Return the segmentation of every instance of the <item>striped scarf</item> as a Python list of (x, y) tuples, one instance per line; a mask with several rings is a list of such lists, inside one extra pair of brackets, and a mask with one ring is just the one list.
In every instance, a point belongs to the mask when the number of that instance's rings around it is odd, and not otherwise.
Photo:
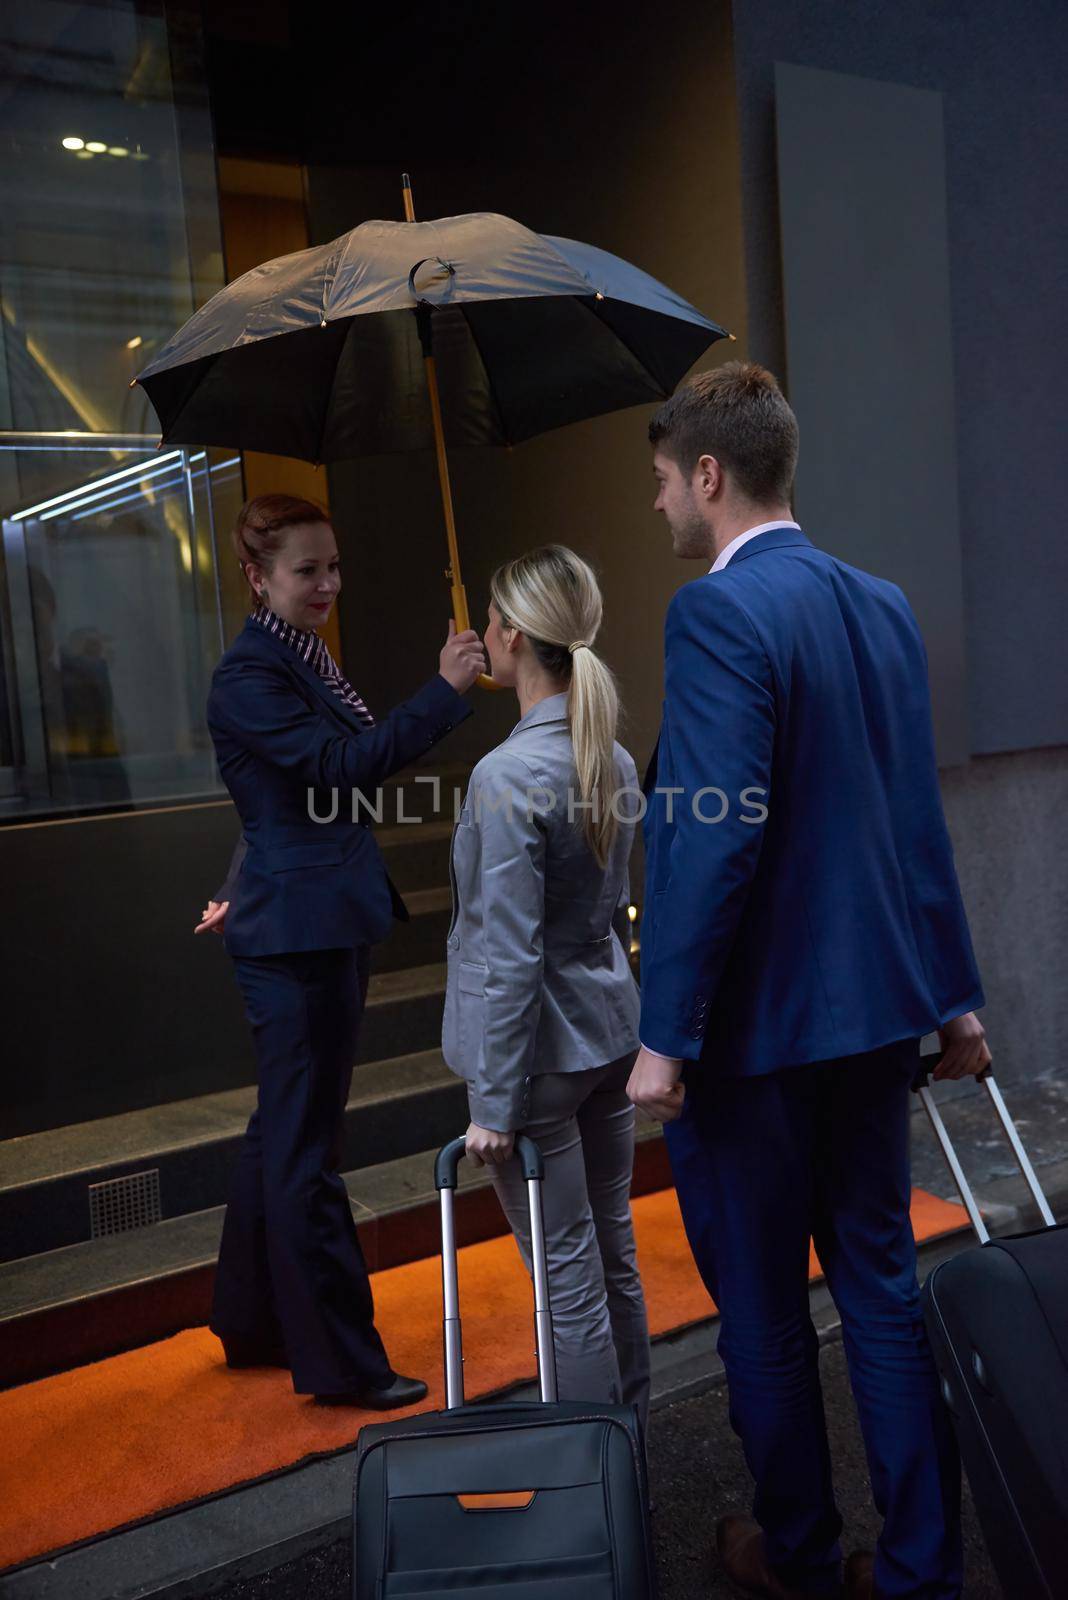
[(313, 631), (301, 630), (287, 623), (267, 606), (261, 605), (252, 612), (252, 620), (277, 637), (296, 652), (304, 662), (312, 667), (344, 705), (352, 709), (365, 726), (374, 727), (375, 721), (367, 706), (342, 673), (323, 639)]

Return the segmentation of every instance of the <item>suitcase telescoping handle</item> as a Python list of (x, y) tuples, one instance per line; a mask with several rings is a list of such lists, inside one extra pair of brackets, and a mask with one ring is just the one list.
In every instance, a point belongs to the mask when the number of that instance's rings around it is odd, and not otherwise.
[[(459, 1162), (466, 1152), (465, 1136), (460, 1136), (443, 1147), (436, 1160), (435, 1184), (440, 1196), (444, 1317), (444, 1354), (447, 1409), (453, 1409), (464, 1405), (463, 1360), (453, 1199), (458, 1180)], [(548, 1284), (548, 1272), (540, 1188), (544, 1177), (544, 1160), (535, 1142), (520, 1133), (516, 1138), (513, 1159), (519, 1162), (527, 1184), (535, 1308), (535, 1337), (540, 1398), (544, 1403), (557, 1401), (557, 1377)]]
[[(941, 1059), (940, 1053), (921, 1056), (921, 1066), (912, 1086), (918, 1094), (944, 1155), (973, 1227), (982, 1245), (989, 1241), (989, 1233), (929, 1086), (929, 1068)], [(1056, 1221), (991, 1070), (988, 1066), (977, 1078), (988, 1094), (1024, 1178), (1045, 1224), (1055, 1228)]]

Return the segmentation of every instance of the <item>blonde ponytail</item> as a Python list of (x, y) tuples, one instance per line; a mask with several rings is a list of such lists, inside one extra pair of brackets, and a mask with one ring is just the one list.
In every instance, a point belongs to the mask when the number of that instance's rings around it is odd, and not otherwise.
[(602, 618), (602, 598), (593, 570), (569, 548), (550, 544), (503, 565), (491, 578), (490, 595), (503, 620), (522, 630), (543, 667), (557, 677), (569, 679), (567, 711), (581, 797), (583, 834), (601, 867), (606, 867), (619, 826), (612, 803), (616, 778), (613, 749), (619, 716), (619, 700), (614, 675), (592, 648)]

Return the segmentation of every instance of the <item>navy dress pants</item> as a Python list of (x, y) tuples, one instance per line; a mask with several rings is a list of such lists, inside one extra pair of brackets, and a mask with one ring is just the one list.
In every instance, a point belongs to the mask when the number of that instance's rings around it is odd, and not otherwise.
[(741, 1439), (755, 1483), (754, 1514), (763, 1528), (769, 1561), (786, 1585), (817, 1594), (834, 1590), (840, 1579), (840, 1517), (834, 1499), (819, 1375), (817, 1337), (809, 1316), (808, 1277), (810, 1235), (841, 1318), (844, 1347), (864, 1440), (875, 1503), (885, 1522), (876, 1553), (875, 1587), (888, 1600), (958, 1600), (962, 1581), (959, 1459), (922, 1321), (910, 1218), (909, 1087), (918, 1062), (918, 1041), (907, 1041), (872, 1052), (755, 1077), (719, 1076), (695, 1064), (687, 1070), (685, 1112), (665, 1130), (686, 1230), (700, 1272), (722, 1315), (719, 1348), (728, 1379), (731, 1424)]
[(340, 1176), (344, 1116), (368, 977), (369, 949), (365, 946), (236, 960), (234, 964), (254, 1038), (258, 1075), (258, 1102), (245, 1135), (225, 1217), (210, 1326), (216, 1334), (284, 1344), (297, 1393), (333, 1393), (391, 1383), (393, 1374), (374, 1322), (372, 1293), (345, 1186)]

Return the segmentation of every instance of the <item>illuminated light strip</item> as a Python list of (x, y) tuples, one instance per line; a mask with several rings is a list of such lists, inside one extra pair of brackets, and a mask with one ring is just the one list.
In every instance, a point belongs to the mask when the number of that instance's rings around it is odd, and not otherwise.
[(173, 451), (164, 456), (156, 458), (154, 467), (150, 469), (148, 461), (121, 470), (104, 478), (95, 480), (14, 514), (12, 521), (22, 520), (74, 500), (84, 505), (86, 493), (139, 474), (142, 478), (151, 476), (163, 469), (163, 463), (181, 459), (182, 451)]
[[(124, 506), (145, 499), (141, 492), (136, 492), (123, 495), (119, 498), (110, 500), (103, 504), (91, 505), (86, 510), (77, 510), (70, 520), (83, 520), (88, 517), (111, 512)], [(240, 466), (240, 457), (235, 457), (210, 467), (210, 472), (217, 472), (227, 467)], [(179, 486), (183, 482), (184, 474), (174, 478), (173, 483), (165, 483), (155, 486), (157, 493)], [(60, 512), (53, 512), (48, 515), (54, 517), (65, 513)], [(199, 459), (203, 459), (206, 453), (202, 452)]]
[(136, 480), (119, 485), (117, 489), (113, 486), (91, 494), (85, 494), (67, 503), (46, 512), (39, 518), (41, 522), (67, 516), (84, 506), (90, 506), (126, 488), (133, 487), (135, 482), (146, 498), (151, 498), (152, 490), (143, 487), (147, 482), (165, 474), (169, 475), (181, 470), (172, 464), (168, 464), (142, 471)]
[[(98, 503), (89, 505), (84, 509), (72, 511), (64, 509), (50, 513), (41, 521), (62, 516), (74, 521), (108, 513), (123, 506), (137, 502), (145, 503), (146, 497), (141, 491), (136, 490), (132, 493)], [(169, 480), (153, 486), (158, 495), (181, 487), (184, 482), (184, 474), (180, 474)]]

